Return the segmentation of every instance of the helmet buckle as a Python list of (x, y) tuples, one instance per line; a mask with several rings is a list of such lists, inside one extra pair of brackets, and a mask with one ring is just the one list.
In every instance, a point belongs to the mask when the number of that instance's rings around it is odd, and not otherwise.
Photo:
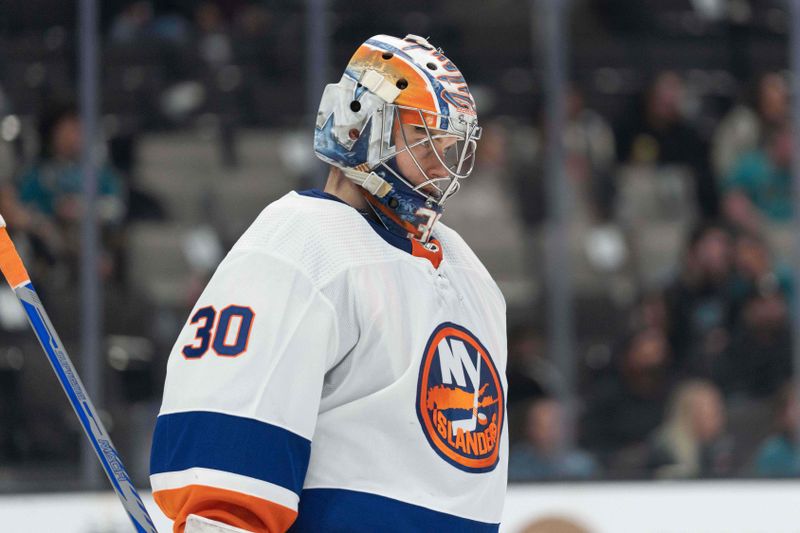
[(368, 69), (363, 72), (359, 82), (374, 94), (388, 103), (393, 103), (399, 95), (402, 89), (400, 89), (375, 70)]

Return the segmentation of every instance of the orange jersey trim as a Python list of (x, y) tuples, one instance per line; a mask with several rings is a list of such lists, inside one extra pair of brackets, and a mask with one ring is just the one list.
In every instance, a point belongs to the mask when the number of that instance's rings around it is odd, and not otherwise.
[(411, 240), (412, 244), (412, 255), (414, 256), (428, 259), (437, 270), (443, 258), (442, 248), (438, 240), (432, 238), (430, 241), (436, 245), (436, 251), (430, 250), (418, 240), (414, 239)]
[(296, 519), (297, 512), (293, 510), (268, 500), (230, 490), (202, 485), (190, 485), (176, 489), (170, 489), (154, 492), (152, 497), (167, 517), (174, 520), (173, 533), (183, 533), (188, 515), (193, 514), (221, 522), (256, 533), (284, 533)]
[[(411, 252), (413, 256), (425, 258), (429, 260), (437, 270), (443, 258), (442, 248), (438, 240), (432, 238), (430, 241), (436, 244), (437, 251), (432, 251), (427, 248), (417, 239), (411, 237)], [(362, 189), (361, 191), (366, 200), (377, 209), (379, 209), (382, 213), (405, 229), (414, 236), (420, 236), (420, 231), (407, 221), (400, 218), (392, 211), (382, 204), (370, 194), (366, 190)]]

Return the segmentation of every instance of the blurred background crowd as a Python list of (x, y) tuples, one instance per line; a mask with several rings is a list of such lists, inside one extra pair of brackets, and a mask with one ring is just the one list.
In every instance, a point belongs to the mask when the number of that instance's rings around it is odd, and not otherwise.
[[(794, 444), (799, 405), (790, 386), (792, 348), (791, 196), (787, 5), (783, 0), (574, 0), (570, 13), (564, 157), (570, 199), (567, 241), (571, 267), (575, 379), (570, 392), (548, 350), (543, 232), (548, 220), (543, 172), (546, 138), (541, 64), (534, 52), (530, 16), (515, 0), (386, 2), (330, 1), (331, 57), (326, 79), (334, 82), (357, 45), (375, 33), (428, 35), (461, 68), (475, 95), (484, 131), (476, 169), (442, 220), (462, 233), (498, 281), (509, 307), (509, 409), (512, 444), (509, 473), (512, 481), (611, 479), (799, 476), (800, 460)], [(302, 96), (306, 81), (304, 4), (287, 0), (147, 1), (102, 1), (101, 64), (102, 162), (98, 183), (103, 285), (103, 406), (108, 427), (136, 480), (145, 485), (150, 433), (160, 400), (166, 357), (190, 309), (223, 254), (266, 204), (291, 190), (321, 186), (327, 172), (312, 157), (312, 115)], [(57, 328), (74, 358), (80, 361), (78, 301), (79, 228), (83, 215), (80, 166), (81, 124), (76, 105), (76, 14), (72, 3), (47, 0), (4, 0), (0, 5), (0, 207)], [(0, 291), (0, 491), (78, 487), (79, 428), (10, 290)]]

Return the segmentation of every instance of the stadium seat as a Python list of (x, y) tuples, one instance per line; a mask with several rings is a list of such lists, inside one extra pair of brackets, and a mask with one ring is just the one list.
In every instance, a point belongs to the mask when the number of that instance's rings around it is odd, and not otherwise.
[(127, 230), (130, 282), (134, 290), (141, 291), (152, 304), (173, 309), (185, 307), (188, 294), (188, 282), (190, 267), (183, 250), (184, 240), (187, 230), (185, 226), (159, 223), (137, 223)]

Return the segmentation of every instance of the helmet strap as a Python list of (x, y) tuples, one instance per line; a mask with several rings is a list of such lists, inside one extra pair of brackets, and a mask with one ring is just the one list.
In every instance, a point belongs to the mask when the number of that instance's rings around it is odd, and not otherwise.
[(382, 198), (392, 190), (392, 186), (385, 180), (379, 176), (374, 172), (365, 172), (350, 168), (345, 168), (341, 170), (345, 176), (352, 181), (366, 190), (373, 195)]

